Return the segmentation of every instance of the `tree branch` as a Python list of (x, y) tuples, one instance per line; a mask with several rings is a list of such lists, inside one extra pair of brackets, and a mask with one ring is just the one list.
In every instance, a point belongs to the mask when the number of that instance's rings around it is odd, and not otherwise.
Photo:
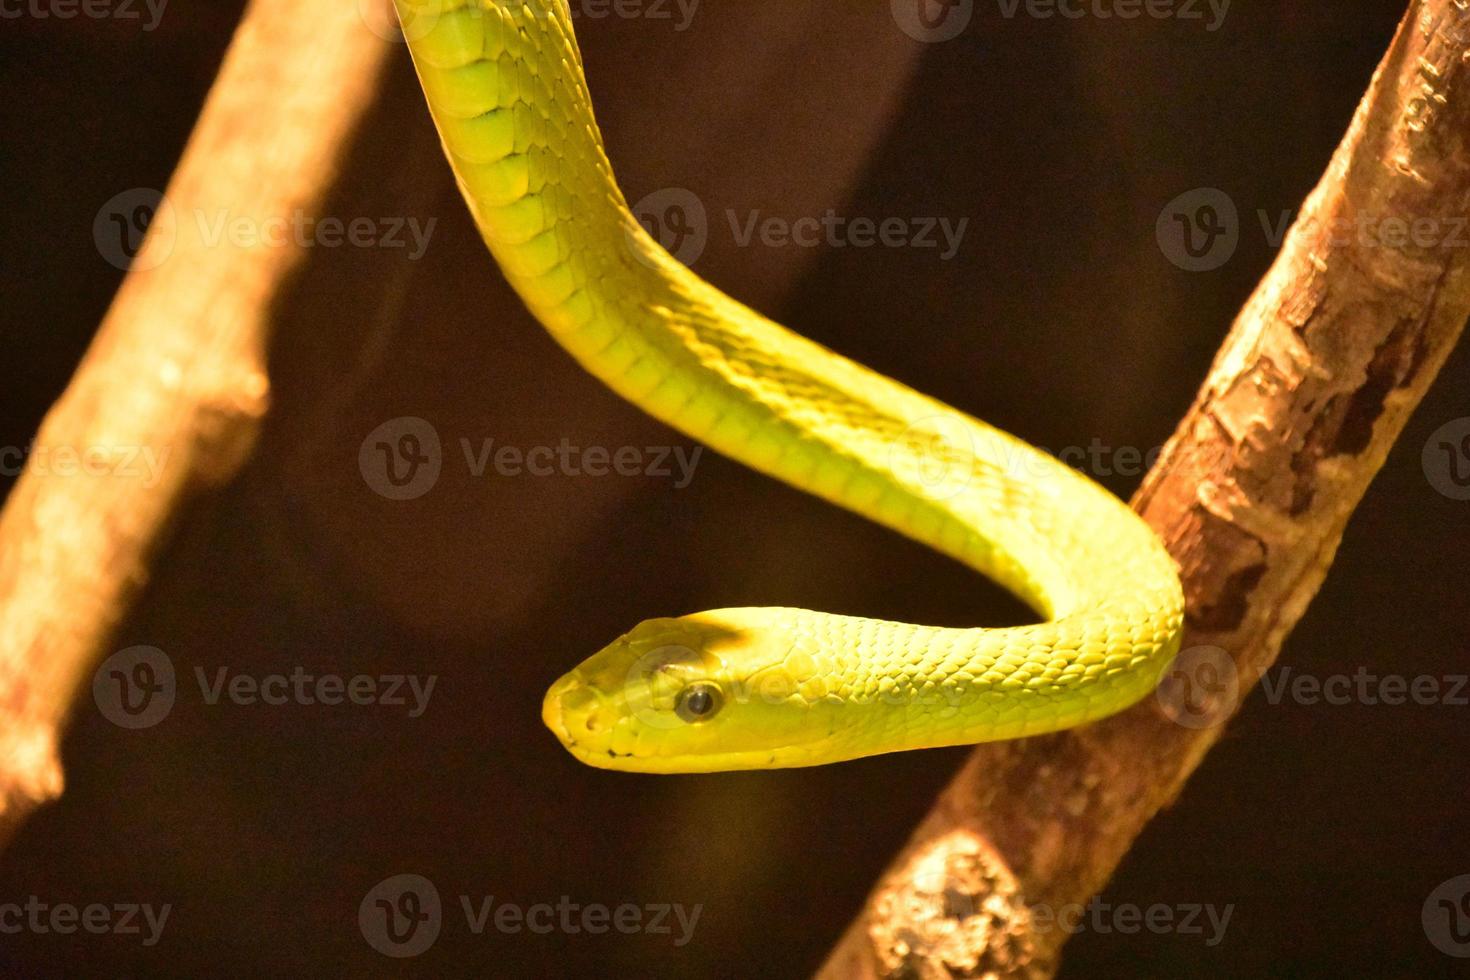
[(390, 46), (368, 29), (356, 3), (303, 4), (286, 0), (253, 0), (229, 49), (196, 128), (120, 290), (66, 392), (49, 413), (31, 449), (24, 472), (0, 515), (0, 842), (4, 842), (35, 805), (59, 794), (63, 781), (56, 748), (59, 727), (97, 657), (147, 578), (149, 563), (190, 489), (227, 481), (247, 459), (269, 396), (264, 361), (273, 300), (303, 252), (298, 245), (212, 235), (221, 215), (256, 234), (317, 204), (335, 176), (337, 156), (373, 95)]
[(1470, 312), (1470, 252), (1461, 241), (1470, 200), (1470, 17), (1461, 0), (1422, 0), (1412, 5), (1323, 180), (1309, 198), (1276, 262), (1236, 322), (1199, 395), (1136, 497), (1135, 506), (1161, 535), (1180, 565), (1189, 610), (1184, 650), (1154, 699), (1101, 723), (1059, 735), (979, 746), (888, 870), (819, 974), (826, 977), (1042, 977), (1054, 974), (1067, 933), (1053, 918), (1059, 909), (1086, 903), (1104, 884), (1151, 817), (1174, 800), (1248, 690), (1275, 658), (1327, 574), (1349, 516), (1455, 343)]

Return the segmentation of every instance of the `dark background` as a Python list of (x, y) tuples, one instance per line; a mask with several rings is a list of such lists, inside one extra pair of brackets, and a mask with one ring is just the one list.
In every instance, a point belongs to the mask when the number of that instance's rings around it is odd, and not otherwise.
[[(810, 770), (673, 778), (614, 775), (575, 765), (538, 721), (541, 692), (561, 671), (644, 617), (724, 606), (776, 603), (934, 623), (1000, 624), (1019, 612), (998, 590), (915, 546), (709, 454), (685, 490), (659, 478), (471, 477), (458, 439), (520, 445), (689, 446), (585, 378), (520, 309), (484, 253), (454, 191), (402, 50), (323, 215), (438, 218), (427, 254), (412, 263), (400, 249), (318, 248), (279, 306), (270, 362), (276, 402), (258, 455), (237, 483), (192, 506), (114, 647), (153, 644), (173, 658), (181, 695), (161, 725), (133, 732), (110, 725), (84, 693), (65, 741), (66, 796), (35, 815), (0, 859), (0, 901), (172, 903), (161, 943), (120, 936), (0, 935), (0, 968), (17, 974), (350, 973), (801, 976), (815, 967), (964, 752), (930, 750)], [(816, 339), (1043, 446), (1154, 447), (1170, 434), (1237, 310), (1275, 254), (1258, 220), (1297, 207), (1324, 167), (1404, 7), (1399, 0), (1237, 2), (1213, 34), (1199, 22), (1006, 18), (988, 1), (959, 40), (920, 46), (897, 31), (885, 5), (707, 3), (683, 33), (662, 21), (584, 20), (579, 26), (604, 127), (630, 199), (676, 184), (696, 191), (712, 216), (700, 272)], [(1064, 976), (1450, 976), (1465, 969), (1427, 941), (1419, 910), (1438, 883), (1470, 871), (1466, 707), (1271, 705), (1257, 690), (1180, 801), (1149, 828), (1103, 897), (1111, 903), (1235, 906), (1225, 938), (1084, 933), (1068, 945)], [(242, 6), (177, 1), (151, 32), (132, 20), (3, 19), (0, 259), (1, 445), (24, 446), (70, 375), (121, 278), (92, 240), (93, 216), (118, 191), (166, 185)], [(1435, 492), (1419, 453), (1439, 425), (1470, 414), (1470, 348), (1453, 357), (1354, 519), (1331, 577), (1281, 658), (1300, 673), (1450, 674), (1465, 671), (1470, 506)], [(829, 206), (848, 216), (970, 218), (962, 249), (950, 263), (923, 249), (737, 248), (723, 214), (821, 215)], [(693, 942), (676, 949), (668, 936), (471, 934), (457, 908), (460, 894), (506, 902), (702, 903)], [(192, 671), (287, 672), (438, 675), (429, 710), (412, 720), (399, 708), (204, 704)], [(424, 874), (445, 898), (447, 923), (431, 951), (406, 962), (382, 958), (359, 933), (357, 903), (382, 878)], [(400, 503), (375, 495), (358, 470), (358, 446), (379, 423), (410, 414), (430, 420), (446, 444), (443, 476), (425, 497)], [(1154, 225), (1166, 202), (1198, 186), (1224, 189), (1242, 213), (1241, 247), (1220, 269), (1185, 273), (1159, 250)], [(1102, 476), (1125, 495), (1136, 475)]]

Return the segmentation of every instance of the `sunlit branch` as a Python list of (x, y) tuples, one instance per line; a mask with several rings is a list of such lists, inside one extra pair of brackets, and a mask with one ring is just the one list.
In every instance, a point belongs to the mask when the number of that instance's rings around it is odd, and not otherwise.
[(1350, 515), (1458, 338), (1470, 310), (1470, 249), (1454, 246), (1459, 236), (1344, 233), (1366, 227), (1460, 229), (1470, 208), (1470, 13), (1461, 0), (1424, 0), (1411, 6), (1327, 174), (1304, 207), (1278, 259), (1237, 320), (1193, 405), (1137, 495), (1135, 506), (1161, 534), (1180, 566), (1190, 611), (1184, 652), (1156, 697), (1108, 721), (1055, 736), (979, 746), (894, 861), (821, 971), (824, 977), (1042, 977), (1054, 974), (1068, 932), (1056, 913), (1085, 903), (1100, 890), (1152, 816), (1175, 799), (1251, 685), (1272, 662), (1324, 579)]
[(192, 135), (128, 274), (67, 390), (46, 417), (19, 481), (0, 516), (0, 842), (34, 807), (62, 790), (57, 733), (108, 640), (148, 577), (150, 562), (192, 490), (227, 481), (247, 459), (269, 397), (264, 359), (274, 300), (301, 255), (301, 247), (210, 235), (214, 215), (259, 228), (314, 206), (335, 178), (337, 158), (372, 97), (390, 46), (359, 11), (369, 4), (252, 0)]

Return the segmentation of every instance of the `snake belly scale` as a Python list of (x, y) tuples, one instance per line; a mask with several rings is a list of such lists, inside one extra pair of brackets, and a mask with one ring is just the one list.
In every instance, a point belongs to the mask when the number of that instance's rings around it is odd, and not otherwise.
[(942, 628), (785, 608), (731, 608), (642, 622), (554, 683), (543, 702), (543, 720), (577, 759), (597, 767), (643, 772), (691, 772), (814, 765), (894, 751), (1022, 737), (1076, 726), (1117, 712), (1151, 693), (1179, 646), (1184, 602), (1175, 566), (1152, 530), (1117, 498), (1044, 452), (795, 334), (728, 297), (669, 255), (631, 215), (604, 153), (566, 0), (395, 0), (419, 77), (457, 183), (500, 269), (537, 319), (585, 369), (650, 414), (736, 460), (932, 547), (1000, 583), (1037, 611), (1043, 622), (1008, 628)]

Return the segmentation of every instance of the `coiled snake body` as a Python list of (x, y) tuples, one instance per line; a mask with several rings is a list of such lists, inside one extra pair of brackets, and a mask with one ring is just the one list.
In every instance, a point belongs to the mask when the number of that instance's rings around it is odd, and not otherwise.
[(785, 608), (733, 608), (643, 622), (554, 683), (543, 702), (543, 720), (576, 758), (594, 766), (643, 772), (684, 772), (813, 765), (885, 752), (1011, 738), (1064, 729), (1115, 713), (1149, 694), (1178, 648), (1184, 604), (1175, 567), (1155, 535), (1132, 511), (1093, 482), (1041, 451), (803, 338), (724, 295), (670, 256), (632, 216), (613, 176), (596, 124), (566, 0), (396, 0), (423, 89), (459, 186), (501, 270), (539, 321), (587, 370), (652, 415), (736, 460), (885, 525), (989, 575), (1033, 607), (1046, 621), (1002, 630), (939, 628)]

